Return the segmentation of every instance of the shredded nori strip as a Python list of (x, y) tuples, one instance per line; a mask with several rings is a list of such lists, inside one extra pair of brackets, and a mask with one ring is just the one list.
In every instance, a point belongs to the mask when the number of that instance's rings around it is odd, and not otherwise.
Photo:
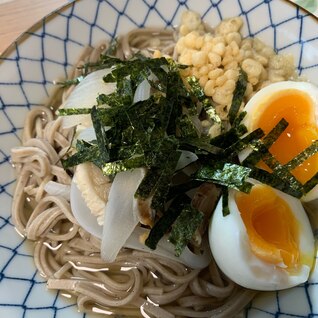
[(303, 186), (303, 190), (304, 194), (306, 194), (314, 188), (318, 183), (318, 171), (314, 176), (307, 181)]
[(177, 120), (177, 125), (179, 130), (179, 134), (181, 138), (192, 138), (197, 139), (199, 136), (199, 134), (194, 124), (189, 115), (183, 114), (185, 115), (181, 115)]
[(312, 156), (318, 152), (318, 140), (316, 140), (309, 146), (295, 157), (292, 159), (287, 163), (283, 166), (286, 168), (290, 171), (294, 169)]
[(66, 169), (67, 169), (75, 166), (82, 163), (87, 162), (91, 162), (95, 163), (98, 167), (102, 167), (103, 162), (98, 159), (100, 155), (98, 146), (95, 144), (89, 143), (85, 141), (81, 140), (77, 140), (76, 145), (77, 152), (73, 155), (69, 157), (66, 159), (62, 160), (62, 164), (65, 170)]
[(151, 207), (156, 210), (164, 210), (164, 204), (168, 195), (172, 177), (175, 170), (175, 168), (182, 152), (175, 152), (171, 153), (167, 159), (167, 164), (164, 170), (162, 168), (158, 179), (157, 182), (156, 190), (153, 195), (152, 200)]
[(194, 177), (197, 180), (211, 182), (247, 193), (249, 193), (253, 185), (245, 180), (249, 177), (251, 172), (251, 168), (241, 166), (237, 164), (225, 162), (225, 163), (220, 162), (213, 165), (202, 165), (196, 173)]
[(178, 145), (174, 139), (164, 139), (157, 147), (156, 155), (152, 158), (151, 167), (137, 189), (134, 197), (139, 197), (145, 199), (152, 197), (152, 202), (151, 204), (152, 208), (162, 210), (168, 193), (172, 177), (176, 166), (181, 154), (182, 153), (176, 150)]
[(238, 80), (237, 80), (235, 89), (233, 95), (233, 97), (231, 105), (228, 116), (229, 117), (229, 121), (231, 125), (233, 124), (238, 113), (244, 97), (247, 85), (247, 76), (246, 72), (241, 69), (240, 72)]
[(184, 194), (176, 197), (173, 201), (168, 209), (165, 213), (163, 217), (162, 217), (155, 223), (150, 232), (145, 242), (145, 245), (152, 249), (156, 249), (156, 247), (160, 239), (168, 232), (172, 225), (175, 221), (182, 211), (183, 207), (190, 202), (190, 198)]
[[(263, 143), (266, 148), (266, 152), (271, 147), (284, 131), (287, 127), (288, 125), (287, 121), (283, 118), (278, 123), (263, 139)], [(264, 154), (260, 151), (253, 151), (252, 153), (243, 160), (242, 164), (246, 166), (255, 166), (261, 159)]]
[(104, 162), (108, 162), (110, 158), (109, 155), (109, 147), (110, 143), (106, 135), (106, 131), (101, 122), (99, 119), (98, 111), (96, 107), (97, 106), (94, 106), (91, 111), (91, 117), (93, 125), (96, 135), (97, 144), (99, 148), (100, 152), (101, 158)]
[(194, 208), (189, 204), (184, 206), (181, 212), (173, 224), (169, 237), (169, 241), (175, 245), (175, 255), (180, 256), (185, 248), (191, 240), (196, 230), (202, 222), (204, 218), (204, 214), (198, 210)]
[(229, 191), (227, 187), (222, 187), (222, 211), (223, 217), (225, 217), (230, 214), (229, 203)]
[(261, 158), (264, 162), (272, 171), (273, 177), (275, 176), (279, 179), (284, 180), (284, 182), (288, 182), (290, 186), (291, 187), (296, 191), (302, 191), (302, 185), (291, 173), (288, 169), (281, 164), (280, 163), (269, 151), (262, 141), (261, 142), (260, 140), (252, 145), (251, 145), (254, 151), (260, 151), (262, 154)]
[(265, 170), (260, 169), (255, 167), (253, 167), (250, 174), (250, 177), (255, 179), (264, 184), (266, 184), (283, 192), (297, 198), (301, 198), (303, 194), (303, 191), (297, 187), (293, 187), (288, 180), (283, 179), (276, 175)]
[(112, 38), (108, 46), (108, 47), (103, 55), (108, 56), (115, 56), (118, 48), (119, 42), (118, 43), (118, 38), (116, 37), (114, 38)]
[(212, 103), (212, 100), (206, 96), (203, 89), (199, 83), (198, 79), (194, 76), (192, 76), (187, 78), (187, 81), (190, 86), (190, 94), (194, 97), (198, 99), (202, 104), (203, 108), (208, 116), (212, 122), (213, 123), (217, 124), (221, 124), (221, 119), (217, 113), (216, 112), (215, 107)]
[[(241, 111), (243, 112), (239, 112), (235, 118), (233, 124), (232, 123), (232, 128), (239, 129), (239, 128), (242, 124), (243, 119), (246, 117), (247, 113), (246, 111)], [(243, 126), (245, 126), (244, 124)]]
[(246, 115), (246, 112), (242, 112), (237, 115), (231, 128), (227, 131), (215, 137), (210, 140), (210, 144), (224, 149), (229, 147), (240, 139), (244, 134), (248, 132), (247, 128), (243, 123), (242, 125), (242, 121)]
[(64, 81), (59, 81), (55, 82), (56, 85), (60, 85), (63, 88), (71, 87), (70, 86), (79, 84), (84, 78), (84, 76), (82, 75), (80, 76), (79, 76), (73, 79), (69, 79)]
[(210, 139), (202, 137), (200, 138), (195, 138), (187, 136), (188, 137), (182, 138), (179, 139), (180, 146), (183, 150), (187, 150), (197, 154), (208, 154), (211, 156), (209, 157), (219, 158), (218, 155), (222, 154), (222, 149), (216, 146), (210, 144)]
[(187, 192), (188, 191), (198, 187), (203, 183), (203, 181), (191, 179), (183, 183), (175, 185), (170, 186), (168, 195), (167, 196), (167, 200), (171, 200), (172, 199), (176, 196)]
[(61, 108), (57, 110), (56, 115), (59, 116), (79, 115), (84, 114), (90, 114), (91, 112), (91, 108)]
[(240, 138), (235, 142), (227, 148), (224, 150), (223, 155), (222, 153), (223, 158), (232, 158), (237, 155), (237, 154), (243, 150), (253, 142), (258, 140), (264, 136), (264, 133), (262, 129), (258, 128), (250, 133), (246, 136), (242, 138)]
[[(254, 167), (261, 159), (268, 167), (273, 170), (273, 175), (271, 179), (276, 178), (278, 179), (277, 183), (282, 181), (284, 182), (288, 182), (293, 189), (292, 193), (299, 193), (302, 187), (301, 183), (293, 176), (288, 168), (283, 165), (270, 153), (269, 149), (272, 145), (283, 132), (287, 128), (288, 124), (285, 119), (281, 119), (275, 127), (261, 140), (252, 140), (249, 144), (253, 151), (242, 163), (243, 166)], [(273, 183), (273, 180), (270, 182)]]
[(232, 128), (225, 132), (215, 137), (210, 140), (210, 144), (217, 147), (222, 148), (224, 149), (229, 147), (234, 143), (238, 141), (239, 141), (240, 137), (246, 133), (248, 129), (244, 126), (240, 126), (241, 129), (239, 130), (235, 128)]
[(194, 76), (191, 76), (187, 78), (187, 81), (190, 86), (191, 89), (190, 90), (191, 94), (197, 98), (200, 102), (204, 101), (206, 99), (206, 95), (205, 95), (203, 90), (200, 84), (199, 83), (198, 79)]
[(135, 155), (131, 157), (130, 158), (111, 162), (105, 163), (102, 168), (103, 173), (110, 176), (114, 175), (119, 172), (128, 170), (141, 167), (141, 166), (145, 166), (145, 159), (144, 155)]

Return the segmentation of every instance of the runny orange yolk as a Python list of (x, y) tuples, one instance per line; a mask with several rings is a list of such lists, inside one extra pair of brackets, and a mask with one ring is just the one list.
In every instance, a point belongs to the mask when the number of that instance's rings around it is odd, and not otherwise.
[[(261, 127), (267, 135), (283, 117), (288, 123), (288, 127), (272, 146), (270, 147), (270, 151), (281, 164), (285, 164), (306, 148), (312, 144), (312, 142), (318, 139), (318, 131), (315, 119), (315, 109), (311, 98), (305, 93), (295, 89), (288, 89), (275, 94), (259, 105), (257, 114), (255, 112), (256, 119), (253, 125), (253, 129)], [(304, 183), (314, 176), (318, 169), (318, 154), (316, 154), (297, 167), (292, 171), (293, 175), (302, 183)], [(267, 170), (270, 170), (263, 162), (260, 166)]]
[(296, 271), (300, 264), (299, 237), (299, 228), (298, 223), (287, 203), (272, 190), (269, 186), (261, 185), (255, 185), (249, 194), (238, 192), (235, 197), (236, 203), (247, 231), (250, 245), (252, 252), (260, 259), (268, 263), (283, 267), (287, 267), (287, 270)]

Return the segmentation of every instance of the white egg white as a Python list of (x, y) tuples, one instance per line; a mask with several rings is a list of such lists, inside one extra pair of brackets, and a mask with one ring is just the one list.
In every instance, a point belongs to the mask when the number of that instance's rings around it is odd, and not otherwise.
[[(278, 92), (290, 89), (297, 90), (307, 94), (312, 101), (315, 108), (315, 120), (317, 128), (318, 126), (318, 87), (308, 82), (284, 81), (271, 84), (262, 89), (253, 96), (246, 105), (244, 109), (247, 113), (242, 123), (246, 126), (250, 133), (253, 129), (253, 124), (258, 118), (262, 111), (266, 105), (267, 100), (273, 95)], [(314, 200), (318, 198), (318, 184), (309, 192), (303, 196), (302, 201), (308, 202)], [(243, 161), (252, 150), (246, 149), (239, 154), (240, 161)]]
[[(307, 281), (311, 267), (310, 265), (303, 264), (297, 274), (292, 274), (283, 268), (266, 262), (256, 256), (252, 251), (249, 244), (249, 240), (246, 229), (235, 201), (235, 190), (229, 190), (229, 204), (230, 214), (224, 217), (222, 213), (222, 199), (219, 201), (210, 223), (209, 230), (209, 242), (214, 259), (220, 268), (231, 280), (244, 287), (252, 289), (265, 291), (286, 289), (298, 285)], [(311, 227), (305, 211), (300, 201), (286, 194), (274, 189), (277, 194), (286, 201), (298, 222), (300, 227), (299, 249), (302, 255), (307, 255), (313, 262), (314, 256), (314, 239)]]

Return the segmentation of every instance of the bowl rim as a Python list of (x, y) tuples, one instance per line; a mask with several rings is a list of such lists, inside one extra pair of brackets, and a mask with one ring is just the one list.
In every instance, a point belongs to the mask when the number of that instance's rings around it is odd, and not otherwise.
[[(2, 63), (5, 63), (7, 58), (23, 43), (33, 36), (32, 33), (38, 30), (42, 27), (44, 23), (51, 21), (56, 18), (60, 14), (61, 14), (73, 6), (85, 0), (69, 0), (68, 3), (54, 10), (36, 22), (29, 28), (18, 36), (0, 55), (0, 70)], [(297, 14), (303, 15), (307, 18), (312, 20), (310, 21), (316, 21), (313, 23), (318, 23), (318, 17), (301, 7), (297, 4), (289, 0), (282, 0), (282, 3), (285, 2), (284, 4), (292, 8), (292, 7), (297, 9)], [(99, 0), (94, 0), (97, 1)]]

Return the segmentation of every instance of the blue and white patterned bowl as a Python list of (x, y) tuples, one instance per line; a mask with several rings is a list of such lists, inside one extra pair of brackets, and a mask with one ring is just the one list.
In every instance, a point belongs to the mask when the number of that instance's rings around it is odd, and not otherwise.
[[(200, 13), (206, 22), (215, 26), (223, 18), (241, 15), (245, 22), (244, 35), (256, 36), (274, 47), (277, 52), (288, 52), (294, 55), (299, 72), (318, 85), (318, 21), (286, 0), (121, 0), (81, 0), (69, 5), (45, 19), (27, 32), (0, 57), (0, 318), (66, 318), (89, 317), (82, 313), (78, 313), (75, 305), (57, 294), (47, 291), (45, 283), (34, 267), (31, 248), (16, 232), (10, 216), (10, 209), (15, 180), (14, 172), (10, 164), (10, 148), (19, 145), (25, 115), (31, 107), (43, 104), (48, 98), (53, 89), (53, 80), (66, 76), (86, 45), (95, 45), (105, 38), (113, 37), (135, 27), (154, 26), (170, 27), (178, 24), (182, 10), (191, 9)], [(315, 269), (308, 283), (290, 290), (274, 293), (262, 293), (250, 306), (245, 317), (318, 317), (318, 269)]]

